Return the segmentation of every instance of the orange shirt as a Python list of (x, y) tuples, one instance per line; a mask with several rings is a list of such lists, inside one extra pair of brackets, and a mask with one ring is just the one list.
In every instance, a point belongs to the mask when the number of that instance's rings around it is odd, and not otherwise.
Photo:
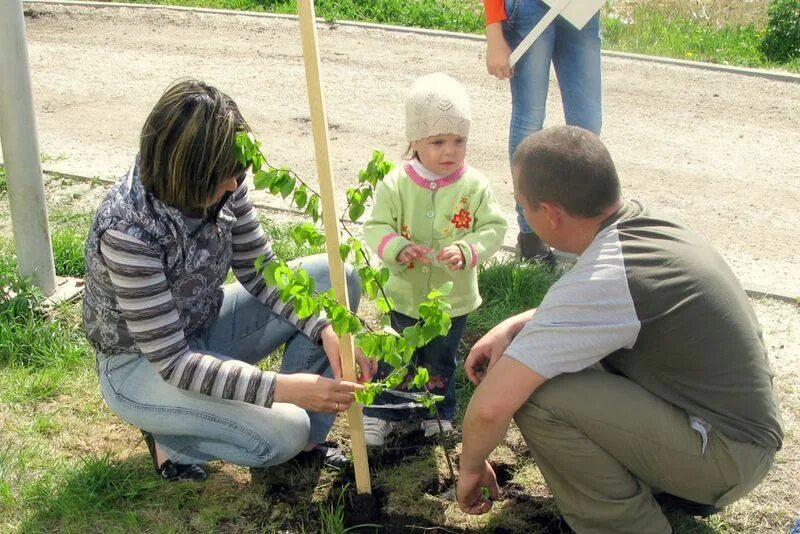
[(503, 21), (507, 19), (507, 15), (505, 11), (505, 4), (504, 0), (484, 0), (485, 13), (486, 25)]

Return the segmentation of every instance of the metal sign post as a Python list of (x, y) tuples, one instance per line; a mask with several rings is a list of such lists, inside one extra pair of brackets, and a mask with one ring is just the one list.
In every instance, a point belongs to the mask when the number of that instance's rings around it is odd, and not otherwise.
[(45, 296), (53, 295), (57, 288), (51, 244), (32, 94), (28, 52), (23, 11), (21, 0), (0, 0), (0, 139), (6, 173), (9, 200), (15, 247), (20, 275), (32, 277)]

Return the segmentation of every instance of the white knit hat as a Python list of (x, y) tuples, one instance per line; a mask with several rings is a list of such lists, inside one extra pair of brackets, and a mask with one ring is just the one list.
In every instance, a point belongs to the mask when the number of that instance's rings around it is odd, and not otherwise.
[(471, 116), (468, 96), (462, 84), (448, 75), (439, 72), (426, 75), (416, 80), (406, 98), (406, 133), (408, 141), (412, 142), (435, 135), (448, 134), (453, 134), (468, 138), (471, 121)]

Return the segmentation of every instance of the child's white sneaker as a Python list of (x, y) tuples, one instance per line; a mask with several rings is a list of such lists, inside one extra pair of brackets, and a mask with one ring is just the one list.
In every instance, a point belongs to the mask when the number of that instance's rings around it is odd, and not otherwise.
[[(423, 420), (421, 425), (424, 432), (425, 437), (427, 438), (435, 436), (439, 434), (440, 430), (438, 421), (434, 419), (435, 420)], [(441, 422), (441, 426), (444, 433), (449, 433), (453, 431), (453, 426), (451, 421), (442, 419)]]
[(391, 422), (386, 420), (367, 416), (364, 416), (363, 419), (365, 442), (368, 447), (382, 447), (385, 443), (385, 438), (393, 431), (393, 426)]

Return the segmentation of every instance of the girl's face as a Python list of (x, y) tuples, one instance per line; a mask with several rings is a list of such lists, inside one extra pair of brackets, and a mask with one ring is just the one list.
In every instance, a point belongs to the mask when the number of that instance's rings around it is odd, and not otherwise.
[(412, 147), (416, 152), (421, 163), (426, 169), (438, 175), (448, 175), (463, 165), (466, 153), (466, 138), (453, 134), (443, 134), (425, 138), (412, 143)]

